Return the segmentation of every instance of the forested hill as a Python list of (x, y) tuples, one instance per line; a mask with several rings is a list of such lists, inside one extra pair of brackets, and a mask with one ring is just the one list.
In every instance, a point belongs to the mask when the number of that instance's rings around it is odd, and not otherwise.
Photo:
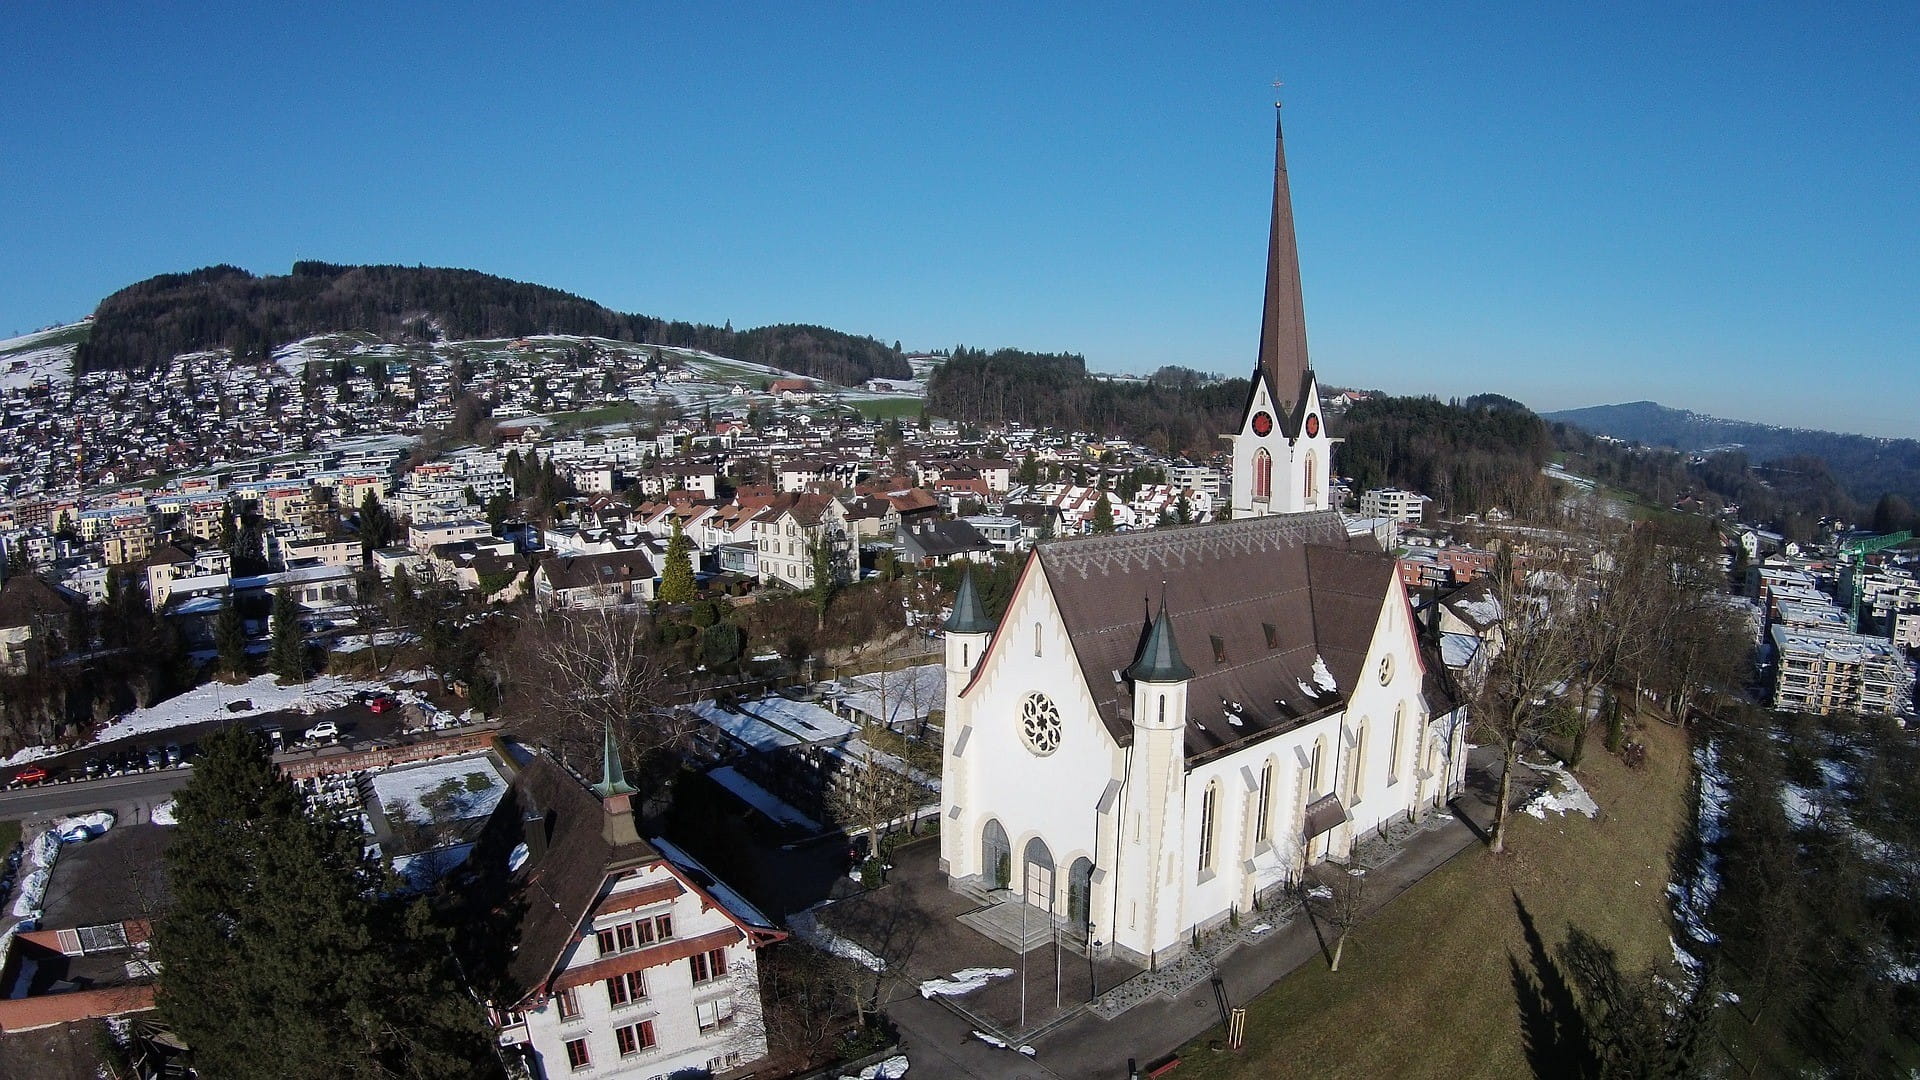
[(992, 352), (960, 346), (935, 372), (928, 387), (928, 409), (934, 414), (980, 424), (1014, 423), (1055, 426), (1128, 437), (1162, 452), (1209, 455), (1219, 447), (1218, 436), (1238, 423), (1249, 386), (1245, 379), (1219, 380), (1185, 368), (1163, 367), (1146, 381), (1109, 381), (1088, 376), (1084, 358), (1076, 354), (1041, 354), (1006, 348)]
[(1854, 500), (1868, 505), (1889, 491), (1920, 504), (1920, 442), (1814, 430), (1793, 429), (1713, 417), (1642, 401), (1631, 403), (1591, 407), (1546, 414), (1545, 419), (1574, 425), (1588, 432), (1653, 446), (1667, 446), (1686, 452), (1736, 448), (1749, 461), (1767, 466), (1819, 458)]
[(1555, 449), (1545, 422), (1519, 403), (1497, 395), (1483, 395), (1446, 403), (1430, 397), (1374, 397), (1358, 402), (1328, 424), (1332, 435), (1346, 439), (1335, 451), (1334, 464), (1339, 474), (1353, 479), (1357, 492), (1382, 487), (1399, 487), (1429, 495), (1448, 513), (1478, 512), (1493, 507), (1528, 512), (1546, 505), (1552, 494), (1541, 469)]
[(96, 309), (91, 335), (75, 357), (80, 370), (149, 367), (181, 353), (227, 346), (239, 357), (265, 358), (277, 347), (317, 333), (364, 330), (395, 340), (504, 338), (541, 334), (582, 335), (698, 349), (852, 386), (874, 377), (909, 378), (912, 371), (899, 350), (872, 339), (817, 326), (775, 325), (744, 331), (617, 312), (560, 290), (462, 269), (390, 266), (348, 266), (302, 261), (287, 276), (257, 276), (231, 265), (154, 277), (111, 294)]

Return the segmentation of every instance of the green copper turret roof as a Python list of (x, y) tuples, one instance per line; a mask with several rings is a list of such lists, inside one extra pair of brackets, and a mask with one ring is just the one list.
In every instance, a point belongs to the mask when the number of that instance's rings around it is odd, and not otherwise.
[(1127, 671), (1129, 677), (1138, 682), (1170, 683), (1191, 680), (1195, 673), (1183, 662), (1172, 630), (1165, 600), (1163, 595), (1158, 614), (1137, 658)]
[(594, 793), (604, 799), (617, 795), (632, 794), (636, 789), (626, 782), (622, 763), (617, 745), (608, 722), (605, 727), (603, 751), (603, 776), (601, 782), (591, 786)]
[(942, 626), (946, 632), (970, 634), (991, 633), (996, 629), (995, 624), (988, 619), (973, 583), (972, 572), (970, 566), (964, 573), (951, 614)]

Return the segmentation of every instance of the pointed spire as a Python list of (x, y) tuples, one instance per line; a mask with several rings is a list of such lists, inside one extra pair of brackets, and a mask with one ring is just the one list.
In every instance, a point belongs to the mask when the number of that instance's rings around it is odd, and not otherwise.
[(1163, 593), (1158, 614), (1137, 658), (1127, 671), (1128, 676), (1138, 682), (1166, 683), (1187, 681), (1194, 677), (1194, 672), (1183, 662), (1170, 623), (1163, 584)]
[(1269, 253), (1258, 367), (1267, 377), (1276, 402), (1289, 411), (1297, 402), (1306, 373), (1310, 371), (1298, 255), (1278, 104), (1276, 108), (1275, 175)]
[(603, 799), (632, 794), (636, 790), (626, 782), (618, 747), (611, 731), (611, 725), (609, 720), (605, 726), (603, 753), (603, 774), (601, 782), (592, 786), (594, 793)]
[(968, 567), (964, 572), (951, 614), (942, 626), (946, 632), (968, 634), (991, 633), (996, 626), (988, 619), (973, 583), (972, 569)]

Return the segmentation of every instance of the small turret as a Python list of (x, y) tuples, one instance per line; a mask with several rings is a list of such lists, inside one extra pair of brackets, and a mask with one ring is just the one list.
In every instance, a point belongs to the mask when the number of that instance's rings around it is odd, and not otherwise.
[(605, 815), (602, 832), (608, 843), (616, 847), (640, 842), (630, 797), (637, 790), (627, 782), (617, 743), (612, 733), (610, 720), (604, 727), (603, 758), (603, 774), (600, 782), (591, 786), (590, 790), (601, 799)]
[(949, 633), (970, 634), (987, 634), (995, 630), (995, 625), (989, 620), (979, 599), (973, 581), (970, 566), (963, 574), (952, 611), (943, 624), (943, 629)]
[(1194, 672), (1183, 662), (1169, 620), (1164, 594), (1157, 616), (1136, 660), (1127, 670), (1127, 676), (1138, 682), (1167, 683), (1185, 682), (1193, 678)]

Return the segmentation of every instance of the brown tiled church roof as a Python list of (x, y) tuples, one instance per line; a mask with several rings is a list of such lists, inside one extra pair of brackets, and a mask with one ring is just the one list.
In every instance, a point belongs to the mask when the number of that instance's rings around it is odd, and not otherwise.
[[(1375, 627), (1396, 577), (1394, 559), (1378, 551), (1370, 536), (1350, 539), (1337, 512), (1324, 511), (1042, 543), (1034, 555), (1049, 584), (1098, 712), (1114, 738), (1124, 746), (1132, 742), (1131, 685), (1124, 673), (1137, 659), (1151, 627), (1155, 607), (1163, 596), (1179, 654), (1196, 673), (1189, 686), (1186, 752), (1192, 758), (1293, 726), (1346, 704), (1348, 690), (1357, 685)], [(1325, 692), (1315, 680), (1316, 659), (1323, 662), (1337, 689)]]

